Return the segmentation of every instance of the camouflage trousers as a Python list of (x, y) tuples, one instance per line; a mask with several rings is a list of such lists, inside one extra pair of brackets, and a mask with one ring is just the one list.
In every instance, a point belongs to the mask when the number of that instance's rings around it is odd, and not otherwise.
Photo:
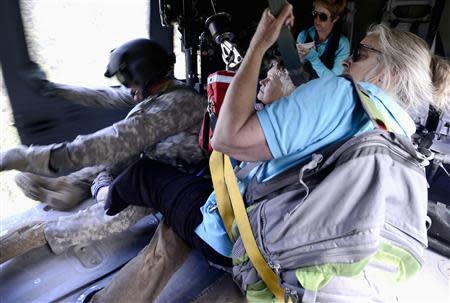
[[(133, 259), (118, 272), (109, 285), (94, 295), (90, 302), (92, 303), (115, 302), (119, 303), (126, 302), (142, 303), (147, 302), (163, 303), (174, 302), (190, 302), (203, 303), (216, 302), (221, 303), (246, 302), (245, 298), (233, 281), (230, 274), (217, 269), (210, 270), (205, 258), (191, 258), (193, 251), (162, 221), (149, 244)], [(204, 281), (195, 278), (200, 275)], [(209, 275), (215, 275), (212, 280)]]
[(133, 225), (142, 218), (152, 212), (150, 208), (131, 206), (115, 216), (109, 216), (105, 214), (103, 203), (97, 203), (89, 207), (74, 214), (60, 217), (54, 221), (47, 222), (46, 226), (44, 230), (45, 237), (52, 251), (56, 254), (60, 254), (64, 252), (70, 247), (76, 245), (86, 245), (93, 241), (104, 239), (124, 231)]
[[(115, 216), (109, 216), (105, 214), (104, 203), (97, 203), (75, 213), (60, 217), (53, 221), (47, 222), (44, 232), (47, 241), (50, 247), (55, 254), (61, 254), (70, 247), (76, 245), (85, 245), (93, 241), (100, 240), (124, 231), (133, 225), (142, 218), (152, 212), (149, 208), (131, 206)], [(67, 176), (70, 181), (78, 181), (90, 184), (104, 168), (103, 166), (95, 166), (81, 169)]]

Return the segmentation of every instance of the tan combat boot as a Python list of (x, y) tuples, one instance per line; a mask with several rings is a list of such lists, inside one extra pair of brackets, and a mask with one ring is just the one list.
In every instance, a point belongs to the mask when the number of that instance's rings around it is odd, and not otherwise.
[(46, 177), (30, 173), (19, 173), (15, 178), (16, 183), (26, 196), (34, 200), (42, 202), (57, 210), (67, 210), (77, 205), (91, 196), (90, 191), (90, 183), (88, 182), (78, 180), (70, 175), (58, 177)]
[(46, 245), (47, 243), (44, 232), (45, 228), (45, 222), (30, 222), (5, 235), (0, 238), (0, 264), (12, 258), (23, 254), (29, 251), (34, 248), (40, 247)]
[(120, 233), (128, 229), (145, 216), (153, 212), (150, 208), (131, 206), (115, 216), (106, 216), (103, 203), (97, 203), (75, 213), (59, 217), (55, 220), (47, 221), (35, 221), (16, 226), (11, 229), (6, 231), (6, 235), (0, 237), (0, 264), (8, 260), (26, 253), (35, 248), (48, 245), (53, 253), (57, 255), (62, 254), (74, 245), (88, 245), (92, 242), (101, 240)]

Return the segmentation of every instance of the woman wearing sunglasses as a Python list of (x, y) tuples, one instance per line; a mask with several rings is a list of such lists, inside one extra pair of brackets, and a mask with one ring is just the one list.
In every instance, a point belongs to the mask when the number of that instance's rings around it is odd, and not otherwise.
[(332, 75), (340, 75), (343, 71), (342, 64), (343, 60), (349, 56), (350, 52), (350, 48), (348, 39), (340, 33), (339, 25), (337, 23), (340, 19), (346, 7), (346, 0), (314, 0), (312, 14), (314, 18), (314, 26), (301, 32), (297, 38), (297, 49), (300, 57), (304, 63), (306, 71), (310, 74), (310, 79)]
[[(370, 120), (356, 95), (351, 81), (343, 77), (320, 78), (297, 87), (291, 94), (276, 100), (259, 111), (254, 110), (254, 101), (257, 96), (256, 84), (264, 55), (277, 39), (283, 25), (293, 25), (292, 5), (287, 3), (276, 19), (269, 10), (265, 10), (242, 63), (227, 91), (217, 123), (212, 141), (213, 148), (242, 161), (263, 161), (258, 169), (250, 170), (239, 186), (243, 191), (254, 176), (258, 182), (274, 178), (294, 165), (308, 161), (314, 153), (327, 146), (374, 129), (376, 121)], [(434, 101), (430, 71), (430, 53), (425, 42), (413, 34), (390, 29), (383, 25), (372, 27), (357, 49), (354, 54), (343, 62), (345, 74), (351, 77), (369, 97), (371, 103), (382, 113), (394, 136), (410, 137), (415, 131), (414, 123), (408, 113)], [(162, 212), (174, 231), (191, 246), (202, 252), (210, 262), (224, 266), (229, 266), (238, 259), (232, 257), (237, 250), (228, 236), (218, 209), (215, 193), (210, 194), (211, 187), (203, 178), (187, 175), (173, 168), (156, 169), (157, 162), (148, 160), (148, 166), (131, 166), (130, 170), (137, 169), (133, 187), (121, 182), (122, 175), (113, 183), (108, 199), (111, 203), (110, 214), (114, 214), (127, 207), (128, 203), (149, 206)], [(328, 280), (323, 288), (316, 293), (315, 302), (354, 302), (381, 301), (387, 293), (384, 286), (390, 287), (391, 279), (384, 283), (383, 274), (377, 275), (376, 269), (385, 268), (390, 271), (392, 266), (365, 265), (361, 274)], [(414, 228), (414, 237), (402, 232), (397, 233), (399, 243), (407, 243), (407, 249), (412, 247), (420, 260), (423, 251), (415, 249), (426, 241), (425, 219), (426, 213), (426, 183), (423, 174), (417, 187), (421, 195), (416, 195), (416, 191), (401, 201), (411, 201), (417, 208), (399, 221), (403, 227), (410, 226)], [(360, 170), (334, 181), (338, 185), (320, 198), (335, 201), (337, 197), (347, 197), (354, 200), (354, 204), (364, 203), (366, 197), (372, 193), (370, 180), (372, 175)], [(378, 196), (396, 202), (411, 189), (411, 184), (403, 180), (404, 175), (394, 175), (387, 179), (393, 186), (386, 186), (386, 196)], [(242, 290), (248, 290), (259, 278), (249, 265), (241, 271), (242, 267), (235, 267), (233, 271)], [(305, 241), (320, 241), (324, 238), (314, 232), (310, 234), (298, 234), (298, 240), (308, 237)], [(309, 213), (304, 216), (322, 215), (333, 219), (336, 212), (318, 208), (315, 214)], [(406, 257), (414, 271), (417, 267), (416, 259), (393, 248), (392, 252)], [(256, 293), (272, 302), (274, 297), (258, 285)], [(278, 241), (293, 240), (280, 233), (275, 239), (261, 238), (264, 244), (271, 240)], [(386, 164), (379, 167), (386, 171), (398, 171), (387, 157)], [(404, 209), (389, 206), (385, 212), (393, 211), (388, 217), (392, 218)], [(284, 275), (287, 271), (281, 267), (280, 277), (294, 279), (299, 277)], [(361, 165), (376, 162), (367, 156), (361, 160)], [(303, 285), (294, 281), (296, 289), (302, 290)], [(379, 234), (380, 241), (386, 241), (386, 234)], [(351, 256), (339, 262), (354, 262)], [(269, 87), (265, 87), (261, 93), (268, 95)], [(263, 302), (263, 298), (254, 296), (254, 301)], [(381, 226), (388, 226), (382, 222), (377, 222)], [(319, 264), (320, 259), (310, 261)]]
[[(256, 81), (263, 56), (269, 47), (277, 40), (281, 26), (292, 24), (292, 7), (287, 4), (277, 18), (265, 11), (240, 68), (234, 77), (227, 91), (212, 141), (213, 148), (242, 161), (264, 161), (259, 170), (251, 172), (240, 185), (244, 188), (255, 175), (257, 181), (262, 182), (278, 176), (281, 172), (298, 163), (302, 163), (323, 147), (373, 130), (380, 121), (371, 121), (356, 96), (352, 82), (343, 77), (319, 78), (297, 87), (291, 94), (255, 113), (253, 109)], [(416, 131), (410, 113), (434, 103), (430, 67), (430, 54), (426, 43), (414, 34), (391, 29), (382, 24), (371, 28), (352, 56), (343, 61), (344, 74), (351, 77), (368, 96), (371, 106), (378, 108), (394, 136), (406, 139)], [(404, 257), (412, 262), (403, 268), (412, 274), (419, 266), (427, 236), (425, 227), (427, 186), (424, 174), (420, 178), (420, 184), (412, 186), (412, 182), (404, 176), (393, 175), (388, 178), (393, 186), (385, 186), (386, 196), (377, 201), (385, 205), (386, 217), (376, 222), (384, 228), (390, 228), (391, 219), (400, 218), (404, 210), (398, 209), (390, 201), (408, 201), (408, 206), (415, 207), (414, 211), (398, 221), (402, 225), (397, 242), (389, 240), (389, 235), (383, 230), (379, 237), (380, 243), (387, 243), (394, 250), (399, 243), (412, 244)], [(392, 269), (371, 263), (365, 266), (361, 275), (351, 277), (331, 278), (324, 287), (306, 299), (316, 302), (354, 302), (391, 301), (395, 298), (396, 286), (389, 277), (388, 271)], [(372, 173), (363, 177), (360, 170), (333, 181), (338, 185), (320, 198), (322, 203), (329, 197), (333, 202), (338, 197), (352, 197), (356, 206), (367, 201), (364, 197), (371, 192)], [(200, 237), (214, 248), (219, 248), (218, 232), (209, 228), (208, 222), (221, 222), (218, 214), (204, 212), (203, 223), (197, 230)], [(384, 172), (398, 172), (398, 166), (386, 158), (384, 162), (380, 156)], [(235, 281), (242, 281), (243, 288), (256, 280), (244, 280), (250, 276), (236, 270)], [(276, 268), (278, 277), (289, 279), (291, 267), (281, 266)], [(280, 246), (293, 239), (283, 236), (289, 232), (288, 228), (278, 234)], [(279, 218), (270, 218), (269, 214), (262, 212), (254, 215), (264, 217), (261, 221), (285, 220), (286, 216)], [(317, 217), (326, 216), (333, 218), (335, 214), (324, 208), (317, 211)], [(257, 240), (266, 245), (270, 245), (272, 239), (262, 236)], [(375, 163), (375, 158), (366, 157), (359, 163)], [(307, 234), (307, 245), (313, 241), (315, 232)], [(415, 192), (405, 199), (402, 194), (413, 188)], [(309, 220), (314, 213), (304, 213), (304, 220)], [(405, 226), (414, 226), (414, 232), (404, 230)], [(366, 177), (367, 185), (355, 184)], [(354, 224), (350, 218), (340, 218), (347, 223)], [(281, 249), (271, 251), (272, 256), (280, 253)], [(326, 270), (318, 272), (317, 276), (327, 275)], [(204, 205), (207, 210), (213, 198)], [(302, 233), (294, 241), (301, 241)], [(323, 249), (323, 255), (328, 254), (327, 249)], [(223, 229), (224, 242), (227, 234)], [(211, 219), (216, 214), (217, 221)], [(344, 188), (340, 195), (339, 188)], [(315, 265), (323, 260), (316, 260)]]

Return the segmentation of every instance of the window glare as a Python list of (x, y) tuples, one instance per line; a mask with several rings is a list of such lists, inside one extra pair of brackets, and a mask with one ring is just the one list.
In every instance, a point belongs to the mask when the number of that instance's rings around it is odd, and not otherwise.
[(143, 0), (50, 0), (21, 0), (22, 15), (31, 59), (41, 66), (51, 81), (76, 85), (87, 86), (115, 85), (119, 83), (114, 79), (108, 79), (103, 76), (106, 68), (111, 50), (129, 40), (137, 38), (148, 37), (149, 0)]
[[(103, 76), (112, 49), (131, 39), (143, 37), (148, 37), (149, 0), (21, 0), (21, 11), (31, 59), (40, 65), (51, 81), (90, 87), (119, 84), (116, 79), (109, 79)], [(26, 197), (14, 183), (14, 178), (18, 171), (13, 170), (0, 173), (0, 237), (6, 233), (5, 220), (36, 206), (39, 203)], [(0, 65), (0, 120), (2, 124), (0, 135), (1, 148), (5, 149), (18, 146), (20, 142), (13, 120), (10, 105), (4, 84)]]

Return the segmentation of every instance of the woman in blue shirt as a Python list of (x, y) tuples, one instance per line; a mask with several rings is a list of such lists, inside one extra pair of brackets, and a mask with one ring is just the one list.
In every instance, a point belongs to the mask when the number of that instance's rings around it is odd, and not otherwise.
[[(342, 77), (313, 80), (295, 89), (293, 93), (274, 102), (256, 113), (254, 109), (258, 76), (263, 56), (268, 49), (277, 39), (282, 26), (293, 22), (292, 6), (287, 3), (277, 18), (266, 9), (251, 42), (245, 57), (226, 94), (212, 142), (213, 148), (242, 161), (264, 161), (262, 169), (258, 169), (257, 181), (264, 181), (309, 158), (311, 154), (323, 147), (373, 129), (373, 124), (361, 106), (350, 81)], [(411, 136), (416, 128), (407, 110), (419, 108), (433, 101), (429, 66), (431, 58), (426, 43), (415, 35), (398, 31), (380, 25), (373, 28), (358, 46), (352, 57), (344, 61), (345, 74), (351, 76), (367, 94), (374, 105), (385, 116), (394, 132), (404, 136)], [(185, 175), (173, 168), (170, 172), (153, 160), (146, 166), (134, 167), (139, 170), (130, 174), (135, 178), (121, 183), (120, 176), (112, 185), (108, 200), (112, 202), (109, 213), (115, 214), (129, 204), (146, 205), (155, 208), (163, 213), (169, 225), (189, 244), (200, 251), (212, 262), (222, 265), (230, 265), (232, 244), (226, 233), (224, 225), (218, 211), (214, 192), (208, 197), (207, 191), (211, 188), (198, 177)], [(240, 185), (245, 191), (246, 185), (245, 179)]]
[[(227, 92), (216, 127), (212, 142), (213, 148), (241, 161), (264, 161), (257, 177), (258, 181), (266, 181), (293, 166), (306, 160), (311, 154), (327, 145), (352, 137), (375, 128), (360, 104), (350, 81), (343, 77), (319, 78), (300, 86), (291, 94), (255, 113), (253, 107), (256, 83), (262, 58), (267, 50), (277, 38), (282, 25), (291, 22), (290, 5), (286, 5), (279, 17), (275, 18), (268, 10), (264, 13), (244, 59)], [(356, 48), (354, 54), (343, 62), (344, 74), (351, 76), (369, 96), (374, 105), (385, 117), (389, 117), (389, 123), (395, 133), (410, 137), (415, 131), (415, 125), (408, 112), (418, 109), (433, 101), (433, 92), (429, 70), (430, 58), (429, 49), (424, 41), (413, 34), (390, 29), (381, 24), (372, 29)], [(216, 210), (216, 199), (213, 193), (202, 208), (203, 220), (195, 231), (200, 238), (222, 255), (231, 256), (232, 244), (228, 237), (221, 219)], [(244, 180), (241, 189), (247, 187)]]
[[(208, 198), (213, 190), (210, 179), (187, 174), (169, 165), (144, 157), (125, 170), (111, 185), (105, 206), (108, 215), (114, 215), (130, 204), (151, 206), (164, 214), (166, 223), (187, 243), (201, 251), (211, 262), (224, 266), (231, 266), (231, 260), (228, 253), (225, 253), (221, 250), (217, 251), (201, 238), (195, 230), (200, 226), (203, 219), (203, 214), (200, 209)], [(295, 87), (290, 79), (287, 71), (280, 60), (274, 60), (265, 78), (259, 81), (260, 87), (256, 97), (262, 104), (267, 105), (291, 93)], [(215, 209), (215, 205), (201, 208), (208, 211)]]
[(342, 17), (346, 4), (346, 0), (314, 0), (313, 7), (314, 26), (301, 32), (297, 38), (297, 48), (299, 55), (305, 66), (306, 71), (310, 74), (311, 79), (333, 75), (340, 75), (343, 71), (342, 63), (350, 54), (350, 47), (348, 39), (340, 33), (340, 27), (339, 22)]

